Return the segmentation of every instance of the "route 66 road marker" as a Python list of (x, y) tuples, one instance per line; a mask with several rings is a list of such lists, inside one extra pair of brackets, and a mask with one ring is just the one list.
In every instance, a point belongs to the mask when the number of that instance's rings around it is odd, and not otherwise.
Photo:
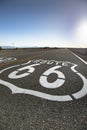
[[(80, 98), (84, 97), (87, 93), (87, 78), (80, 73), (75, 69), (78, 65), (75, 64), (67, 61), (57, 61), (57, 62), (53, 60), (52, 62), (50, 59), (50, 63), (53, 62), (57, 63), (57, 65), (48, 69), (41, 75), (39, 79), (39, 84), (40, 82), (41, 86), (49, 89), (53, 89), (57, 88), (62, 87), (62, 86), (66, 81), (65, 74), (64, 76), (63, 72), (59, 71), (58, 69), (62, 67), (63, 66), (67, 67), (65, 66), (67, 65), (68, 67), (69, 63), (71, 66), (70, 68), (72, 72), (73, 72), (78, 76), (80, 77), (83, 82), (82, 89), (77, 92), (71, 94), (73, 95), (71, 96), (69, 95), (55, 95), (49, 94), (42, 92), (34, 90), (27, 89), (21, 88), (20, 87), (13, 84), (9, 82), (5, 81), (1, 79), (0, 80), (0, 84), (1, 84), (6, 87), (10, 89), (12, 92), (12, 94), (14, 94), (18, 93), (31, 95), (41, 98), (53, 101), (65, 102), (66, 101), (72, 101), (73, 99), (72, 97), (74, 97), (74, 99), (80, 99)], [(16, 70), (12, 72), (8, 75), (8, 78), (13, 79), (17, 79), (21, 78), (20, 79), (27, 76), (31, 75), (35, 71), (35, 67), (37, 67), (43, 64), (47, 64), (48, 62), (48, 60), (42, 60), (42, 63), (41, 60), (38, 60), (38, 62), (34, 61), (29, 61), (26, 63), (19, 65), (17, 65), (6, 68), (0, 71), (0, 75), (1, 74), (6, 71), (12, 68), (17, 68), (15, 67), (19, 66), (19, 69)], [(58, 77), (54, 82), (50, 83), (48, 82), (47, 77), (51, 74), (53, 73), (57, 74)], [(28, 71), (21, 74), (17, 74), (22, 71), (24, 70), (26, 70)], [(61, 63), (62, 65), (59, 64)], [(32, 63), (34, 64), (31, 64)], [(24, 65), (26, 66), (23, 66)]]

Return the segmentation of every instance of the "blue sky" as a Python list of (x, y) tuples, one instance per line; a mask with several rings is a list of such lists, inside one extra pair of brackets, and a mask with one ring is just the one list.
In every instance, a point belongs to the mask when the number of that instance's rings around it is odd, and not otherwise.
[[(87, 27), (86, 29), (87, 23), (87, 1), (85, 0), (0, 0), (0, 45), (12, 45), (13, 42), (15, 46), (46, 46), (67, 47), (78, 46), (82, 47), (86, 47), (87, 42), (86, 35), (84, 38), (84, 33), (87, 34)], [(82, 29), (83, 33), (81, 35)]]

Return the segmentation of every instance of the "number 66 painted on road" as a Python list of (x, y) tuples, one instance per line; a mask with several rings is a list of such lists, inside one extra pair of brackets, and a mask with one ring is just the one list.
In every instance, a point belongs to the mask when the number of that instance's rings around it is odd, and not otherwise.
[[(55, 66), (51, 68), (44, 72), (42, 76), (40, 77), (40, 81), (39, 79), (41, 85), (46, 88), (57, 88), (63, 85), (65, 81), (65, 79), (64, 81), (65, 77), (63, 73), (55, 69), (61, 68), (60, 67), (62, 66), (57, 65), (59, 66)], [(35, 70), (34, 66), (37, 66), (41, 64), (33, 64), (33, 65), (29, 65), (21, 68), (17, 70), (12, 72), (12, 73), (7, 76), (12, 79), (17, 79), (22, 78), (29, 75), (35, 71)], [(47, 80), (48, 76), (53, 73), (56, 73), (57, 75), (60, 79), (58, 79), (52, 83), (49, 83)], [(20, 72), (25, 70), (29, 70), (28, 71), (22, 74), (17, 74)]]
[[(74, 99), (72, 98), (73, 96), (75, 100), (76, 99), (79, 99), (85, 96), (86, 94), (87, 96), (87, 78), (82, 75), (82, 74), (75, 70), (75, 67), (77, 67), (77, 65), (73, 63), (69, 62), (66, 63), (68, 63), (72, 65), (73, 65), (70, 69), (75, 73), (82, 79), (83, 83), (82, 89), (77, 92), (72, 94), (72, 96), (72, 97), (70, 95), (53, 95), (42, 92), (37, 91), (28, 89), (21, 88), (13, 84), (8, 82), (1, 79), (0, 80), (0, 84), (2, 84), (4, 86), (8, 87), (12, 92), (12, 94), (14, 94), (18, 93), (31, 95), (45, 99), (53, 101), (70, 101)], [(57, 70), (58, 69), (63, 66), (57, 65), (59, 66), (55, 66), (49, 69), (43, 73), (39, 80), (41, 85), (46, 88), (50, 88), (51, 89), (55, 88), (60, 87), (64, 84), (65, 80), (65, 77), (63, 73)], [(35, 68), (34, 67), (42, 64), (39, 63), (37, 64), (29, 65), (16, 70), (17, 71), (14, 71), (7, 76), (12, 79), (17, 79), (22, 78), (29, 75), (35, 71)], [(50, 74), (53, 74), (51, 73), (56, 73), (58, 77), (58, 79), (55, 79), (57, 80), (51, 83), (48, 82), (47, 79)], [(14, 65), (16, 66), (12, 66), (4, 69), (0, 71), (0, 74), (7, 70), (12, 69), (10, 68), (14, 68), (21, 65)], [(28, 70), (28, 71), (22, 74), (18, 74), (19, 72), (26, 71), (24, 70)]]

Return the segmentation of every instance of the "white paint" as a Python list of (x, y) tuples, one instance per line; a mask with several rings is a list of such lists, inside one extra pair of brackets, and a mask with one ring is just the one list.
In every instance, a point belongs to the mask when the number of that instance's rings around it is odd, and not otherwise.
[(0, 59), (0, 63), (10, 62), (11, 61), (15, 61), (16, 59), (17, 58), (7, 57), (9, 58), (3, 57), (1, 58)]
[(47, 63), (48, 65), (53, 64), (53, 61), (50, 62), (50, 61)]
[(85, 78), (82, 74), (75, 70), (75, 67), (77, 67), (77, 65), (75, 65), (71, 67), (71, 70), (77, 74), (82, 80), (83, 81), (83, 85), (81, 90), (71, 95), (76, 99), (79, 99), (85, 96), (86, 94), (87, 96), (87, 78)]
[[(32, 63), (38, 64), (37, 63), (41, 64), (45, 64), (50, 65), (51, 64), (60, 65), (61, 64), (63, 66), (68, 66), (68, 64), (70, 64), (75, 65), (73, 63), (66, 61), (62, 61), (50, 60), (46, 60), (41, 59), (37, 60), (31, 60), (31, 64)], [(28, 64), (28, 63), (29, 62), (25, 63)]]
[(87, 62), (74, 53), (72, 51), (73, 56), (74, 55), (79, 59), (85, 64), (87, 65)]
[[(10, 83), (1, 79), (0, 80), (0, 84), (8, 88), (12, 91), (12, 94), (14, 94), (18, 93), (31, 95), (45, 99), (53, 101), (61, 101), (59, 102), (65, 101), (69, 101), (73, 100), (71, 96), (69, 95), (53, 95), (37, 91), (28, 89), (24, 89)], [(44, 72), (42, 76), (40, 78), (40, 82), (43, 87), (50, 88), (56, 88), (61, 87), (64, 83), (65, 81), (65, 77), (63, 73), (56, 69), (58, 69), (62, 67), (62, 66), (58, 65), (59, 66), (55, 66), (51, 68)], [(78, 66), (75, 64), (70, 62), (64, 62), (67, 63), (66, 65), (70, 64), (72, 65), (70, 69), (75, 73), (82, 79), (83, 83), (82, 89), (77, 92), (72, 94), (72, 95), (75, 99), (79, 99), (87, 95), (87, 78), (82, 75), (82, 74), (75, 70), (75, 68)], [(10, 74), (10, 78), (14, 78), (12, 79), (18, 78), (22, 78), (24, 75), (24, 77), (28, 75), (26, 74), (30, 74), (34, 72), (35, 70), (34, 66), (36, 66), (40, 65), (39, 62), (38, 64), (28, 65), (19, 69), (15, 71)], [(50, 74), (53, 74), (51, 73), (56, 73), (58, 76), (58, 78), (62, 78), (60, 82), (60, 79), (58, 79), (52, 83), (52, 86), (51, 83), (48, 83), (47, 78)], [(22, 64), (21, 65), (17, 65), (6, 68), (0, 71), (0, 74), (4, 72), (5, 71), (18, 66), (21, 66)], [(21, 71), (25, 70), (28, 69), (28, 72), (23, 74), (17, 75), (17, 73)], [(62, 65), (65, 63), (63, 62), (63, 64)], [(47, 83), (47, 87), (46, 85)], [(20, 77), (17, 77), (18, 76)]]
[(31, 61), (29, 61), (27, 62), (20, 65), (26, 65), (31, 63)]
[(85, 96), (86, 94), (87, 96), (87, 78), (85, 78), (82, 74), (78, 73), (76, 74), (79, 75), (83, 81), (83, 85), (81, 90), (73, 94), (72, 94), (75, 99), (79, 99)]
[(11, 79), (17, 79), (25, 77), (29, 75), (30, 75), (30, 73), (26, 73), (28, 72), (22, 74), (18, 74), (18, 75), (16, 74), (20, 71), (13, 71), (12, 73), (7, 76)]
[(5, 86), (11, 90), (12, 92), (12, 94), (17, 94), (15, 93), (19, 94), (18, 93), (31, 95), (45, 99), (53, 101), (62, 101), (60, 102), (65, 101), (70, 101), (73, 99), (68, 95), (61, 96), (48, 94), (45, 93), (33, 90), (25, 89), (20, 88), (6, 81), (0, 79), (0, 84), (4, 85)]
[(76, 73), (78, 72), (78, 71), (74, 69), (78, 66), (76, 65), (75, 65), (71, 67), (71, 70)]
[[(33, 64), (33, 65), (29, 65), (21, 68), (15, 71), (14, 71), (7, 76), (12, 79), (17, 79), (25, 77), (29, 75), (35, 71), (35, 70), (34, 66), (37, 66), (41, 64)], [(28, 71), (22, 74), (18, 74), (16, 73), (20, 72), (25, 70), (29, 70)]]
[[(40, 80), (39, 81), (42, 86), (46, 88), (50, 88), (51, 89), (60, 87), (64, 84), (65, 80), (65, 77), (63, 73), (57, 70), (55, 70), (61, 68), (61, 66), (57, 65), (59, 66), (55, 66), (51, 68), (44, 72), (40, 78)], [(51, 74), (53, 73), (57, 74), (58, 78), (57, 80), (52, 83), (49, 83), (47, 80), (48, 76)], [(60, 78), (60, 79), (59, 80), (59, 78)]]
[(19, 66), (21, 65), (13, 65), (15, 66), (11, 66), (0, 71), (0, 74), (7, 70), (15, 67)]

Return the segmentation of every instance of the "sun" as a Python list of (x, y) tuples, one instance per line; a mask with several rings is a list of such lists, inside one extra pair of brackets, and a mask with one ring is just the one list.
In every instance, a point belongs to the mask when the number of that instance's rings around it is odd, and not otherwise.
[(82, 20), (84, 21), (79, 22), (79, 24), (77, 24), (75, 31), (75, 36), (78, 42), (84, 43), (82, 42), (87, 42), (87, 20)]

